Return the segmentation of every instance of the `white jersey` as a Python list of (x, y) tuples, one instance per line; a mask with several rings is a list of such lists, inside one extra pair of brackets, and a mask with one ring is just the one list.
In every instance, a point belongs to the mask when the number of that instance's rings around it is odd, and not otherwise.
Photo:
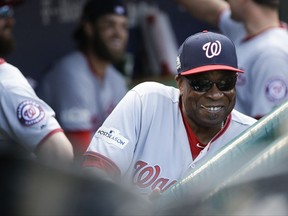
[(111, 112), (116, 105), (127, 92), (126, 80), (114, 67), (110, 66), (106, 70), (104, 79), (100, 80), (94, 75), (85, 56), (80, 51), (76, 51), (69, 54), (59, 61), (47, 74), (44, 78), (37, 93), (39, 97), (49, 104), (53, 108), (56, 113), (56, 117), (62, 127), (66, 131), (84, 131), (89, 130), (95, 132), (98, 127), (102, 124), (105, 119)]
[(140, 188), (143, 193), (151, 192), (155, 187), (159, 187), (162, 192), (181, 179), (188, 174), (188, 170), (197, 166), (197, 163), (205, 156), (213, 154), (256, 121), (255, 119), (244, 115), (235, 110), (230, 115), (223, 128), (202, 151), (193, 161), (187, 134), (179, 106), (179, 99), (180, 95), (178, 89), (155, 82), (145, 82), (138, 85), (128, 92), (104, 123), (95, 134), (85, 155), (103, 159), (110, 163), (111, 167), (114, 166), (114, 170), (120, 171), (121, 175), (127, 177)]
[(288, 34), (287, 29), (281, 28), (271, 28), (251, 38), (246, 38), (246, 32), (244, 28), (241, 24), (231, 20), (229, 11), (225, 11), (221, 16), (219, 25), (221, 32), (226, 35), (235, 43), (238, 60), (239, 68), (244, 70), (246, 72), (238, 76), (237, 87), (237, 99), (235, 108), (242, 113), (255, 117), (260, 117), (270, 112), (273, 108), (281, 103), (288, 98)]
[(26, 155), (27, 157), (34, 156), (30, 152), (34, 152), (38, 145), (48, 136), (58, 131), (63, 131), (56, 120), (54, 111), (43, 101), (39, 99), (26, 79), (18, 69), (10, 64), (6, 63), (3, 59), (0, 59), (0, 96), (1, 100), (0, 111), (0, 153), (10, 153), (15, 154), (19, 153), (21, 157)]

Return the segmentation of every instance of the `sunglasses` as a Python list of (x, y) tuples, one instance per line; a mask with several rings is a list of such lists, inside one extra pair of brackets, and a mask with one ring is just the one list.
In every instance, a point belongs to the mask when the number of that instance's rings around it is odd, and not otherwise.
[(13, 17), (14, 13), (14, 11), (12, 7), (5, 5), (7, 6), (4, 6), (0, 7), (0, 18), (8, 18)]
[(184, 76), (188, 81), (193, 90), (199, 92), (206, 92), (210, 90), (214, 84), (215, 84), (220, 91), (229, 91), (233, 89), (235, 87), (237, 79), (237, 75), (235, 75), (235, 76), (223, 79), (216, 82), (212, 82), (212, 81), (208, 79), (198, 78), (190, 78), (186, 76)]

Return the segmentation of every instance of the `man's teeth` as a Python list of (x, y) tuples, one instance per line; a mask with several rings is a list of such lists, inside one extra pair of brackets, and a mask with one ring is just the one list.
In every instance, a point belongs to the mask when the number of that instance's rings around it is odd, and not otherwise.
[(204, 108), (209, 111), (217, 111), (221, 109), (221, 107), (207, 107), (203, 105), (200, 106), (203, 108)]
[(209, 107), (208, 110), (211, 111), (217, 111), (221, 109), (221, 107)]

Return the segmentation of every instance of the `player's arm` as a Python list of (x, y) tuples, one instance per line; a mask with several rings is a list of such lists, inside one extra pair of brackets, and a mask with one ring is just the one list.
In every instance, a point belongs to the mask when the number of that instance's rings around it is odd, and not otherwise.
[(138, 92), (132, 89), (122, 99), (106, 119), (102, 126), (97, 131), (92, 138), (88, 148), (84, 155), (84, 159), (82, 165), (83, 168), (98, 171), (100, 170), (115, 178), (122, 176), (128, 170), (131, 165), (135, 150), (137, 141), (139, 138), (138, 132), (140, 131), (142, 111), (142, 102)]
[(58, 166), (61, 164), (67, 165), (72, 164), (73, 160), (73, 151), (72, 146), (68, 139), (62, 131), (58, 131), (51, 134), (46, 137), (40, 144), (37, 148), (35, 152), (39, 160), (44, 162), (45, 163)]
[(112, 179), (116, 179), (120, 177), (121, 176), (121, 172), (118, 166), (110, 159), (101, 154), (94, 152), (87, 151), (84, 155), (84, 160), (82, 166), (84, 169), (92, 173), (103, 176), (108, 177)]
[(217, 26), (220, 14), (222, 11), (230, 7), (228, 3), (226, 1), (222, 0), (174, 0), (177, 2), (182, 6), (194, 17), (200, 20), (205, 21), (210, 24), (213, 25)]

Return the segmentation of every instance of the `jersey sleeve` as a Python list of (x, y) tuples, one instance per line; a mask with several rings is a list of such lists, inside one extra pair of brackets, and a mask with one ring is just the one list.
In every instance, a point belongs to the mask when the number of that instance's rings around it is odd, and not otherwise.
[(18, 143), (22, 146), (29, 151), (33, 152), (43, 139), (54, 132), (62, 131), (61, 127), (54, 117), (55, 113), (45, 102), (38, 98), (33, 89), (26, 86), (22, 87), (19, 86), (7, 89), (2, 91), (1, 100), (0, 119), (1, 117), (1, 127), (5, 136), (9, 138), (12, 142)]
[(230, 16), (231, 16), (231, 12), (230, 10), (226, 10), (221, 13), (219, 21), (218, 26), (221, 32), (222, 33), (229, 37), (234, 43), (238, 43), (246, 36), (246, 32), (244, 27), (242, 23), (232, 20)]
[[(253, 77), (248, 78), (253, 81), (253, 85), (250, 85), (251, 89), (253, 101), (251, 108), (251, 117), (259, 118), (270, 112), (274, 108), (288, 98), (288, 79), (287, 81), (288, 73), (288, 63), (287, 58), (284, 53), (281, 52), (280, 49), (270, 49), (266, 52), (259, 54), (252, 68), (253, 73)], [(258, 108), (261, 107), (261, 109)]]
[[(106, 161), (106, 166), (111, 166), (109, 165), (114, 164), (114, 169), (117, 170), (119, 169), (122, 175), (126, 172), (131, 164), (132, 159), (136, 144), (138, 139), (138, 135), (141, 129), (141, 98), (135, 91), (131, 90), (125, 96), (119, 103), (105, 121), (102, 126), (98, 129), (94, 135), (85, 155), (90, 157), (89, 161), (84, 162), (83, 166), (93, 166), (97, 167), (98, 166), (96, 161), (103, 161), (103, 157)], [(91, 156), (95, 157), (95, 164), (91, 163)]]
[[(90, 111), (92, 108), (97, 109), (93, 107), (93, 101), (97, 100), (94, 95), (96, 95), (92, 93), (96, 91), (91, 83), (93, 82), (93, 77), (88, 75), (86, 71), (81, 66), (81, 62), (77, 65), (73, 64), (69, 65), (70, 62), (61, 63), (57, 65), (48, 72), (46, 77), (42, 80), (42, 86), (38, 89), (39, 97), (48, 103), (52, 107), (56, 114), (56, 117), (63, 129), (68, 132), (91, 131), (92, 125), (91, 119), (94, 119)], [(74, 68), (70, 67), (74, 66)]]

